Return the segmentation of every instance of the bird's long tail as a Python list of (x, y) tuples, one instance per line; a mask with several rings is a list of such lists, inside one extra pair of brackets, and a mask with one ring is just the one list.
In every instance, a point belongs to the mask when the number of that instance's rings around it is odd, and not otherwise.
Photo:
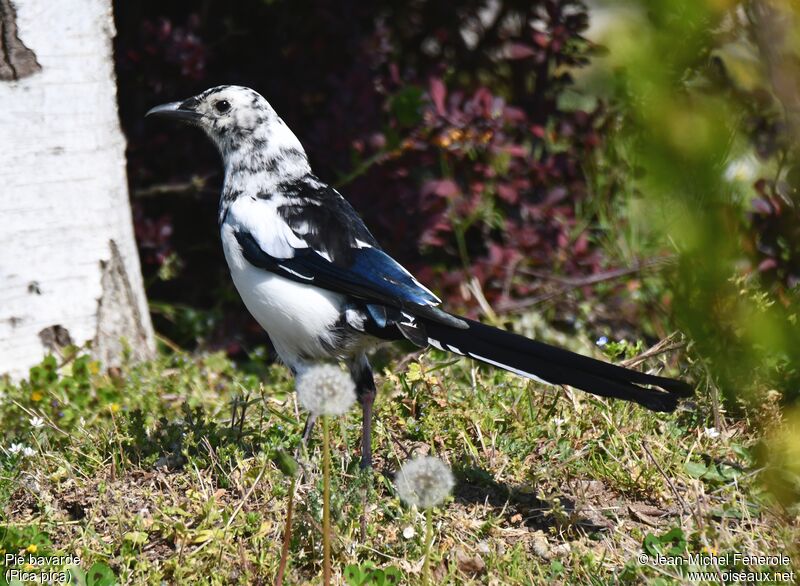
[(424, 323), (430, 345), (475, 359), (526, 377), (541, 380), (547, 383), (568, 385), (599, 396), (616, 398), (637, 403), (653, 411), (670, 412), (675, 410), (680, 399), (692, 395), (693, 391), (691, 386), (682, 381), (643, 373), (584, 356), (471, 320), (463, 318), (469, 328), (461, 329), (428, 320)]

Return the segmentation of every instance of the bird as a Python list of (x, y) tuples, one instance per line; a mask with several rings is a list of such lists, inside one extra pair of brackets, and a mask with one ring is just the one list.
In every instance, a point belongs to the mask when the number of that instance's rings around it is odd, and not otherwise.
[[(692, 396), (693, 388), (683, 381), (641, 372), (581, 355), (446, 311), (440, 298), (384, 251), (350, 203), (337, 190), (313, 174), (308, 157), (298, 138), (259, 92), (243, 86), (220, 85), (189, 98), (153, 107), (144, 117), (177, 120), (200, 128), (217, 147), (224, 166), (224, 179), (219, 201), (218, 222), (223, 251), (234, 284), (245, 306), (268, 335), (280, 360), (298, 377), (320, 362), (345, 365), (354, 383), (362, 411), (361, 468), (372, 468), (372, 421), (376, 387), (368, 355), (377, 345), (404, 339), (421, 348), (430, 346), (552, 385), (566, 385), (600, 396), (630, 401), (656, 412), (674, 412), (682, 398)], [(309, 418), (302, 438), (307, 439), (314, 419)]]

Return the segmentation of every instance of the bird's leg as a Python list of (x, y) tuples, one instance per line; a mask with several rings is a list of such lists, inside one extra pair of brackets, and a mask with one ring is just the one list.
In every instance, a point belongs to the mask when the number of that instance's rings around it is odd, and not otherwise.
[[(309, 413), (306, 419), (302, 436), (301, 437), (301, 442), (297, 447), (295, 451), (295, 460), (299, 461), (301, 451), (306, 449), (317, 417), (314, 413)], [(294, 364), (289, 367), (295, 378), (305, 369), (305, 365), (299, 364)]]
[(301, 452), (305, 451), (307, 454), (307, 447), (316, 419), (316, 415), (310, 412), (304, 425), (304, 430), (302, 435), (300, 444), (297, 445), (294, 455), (294, 459), (299, 462), (300, 460)]
[(314, 424), (316, 420), (316, 415), (310, 412), (305, 423), (304, 430), (302, 436), (302, 445), (306, 446), (310, 437)]
[(362, 356), (356, 363), (351, 366), (351, 372), (356, 385), (357, 396), (362, 407), (362, 457), (360, 466), (362, 470), (367, 469), (372, 467), (371, 441), (372, 427), (372, 416), (373, 406), (376, 395), (376, 388), (372, 371), (366, 357)]
[[(362, 457), (360, 466), (362, 470), (372, 467), (371, 446), (372, 422), (372, 411), (376, 393), (373, 381), (371, 389), (362, 389), (359, 398), (362, 408)], [(371, 372), (370, 374), (370, 381), (372, 381)]]
[(350, 365), (351, 373), (356, 384), (357, 395), (362, 407), (362, 429), (361, 448), (362, 456), (360, 466), (362, 473), (362, 508), (360, 520), (360, 532), (362, 542), (367, 540), (367, 512), (372, 481), (372, 444), (371, 440), (372, 428), (372, 414), (374, 402), (376, 395), (376, 389), (373, 374), (366, 357), (362, 355), (357, 361)]

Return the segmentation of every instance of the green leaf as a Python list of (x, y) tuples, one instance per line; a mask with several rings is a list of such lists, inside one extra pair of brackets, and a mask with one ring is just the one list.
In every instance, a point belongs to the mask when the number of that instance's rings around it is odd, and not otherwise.
[(685, 535), (683, 531), (680, 527), (675, 527), (661, 536), (660, 539), (661, 544), (665, 546), (672, 545), (667, 551), (668, 554), (674, 556), (680, 556), (685, 552), (687, 544)]
[(384, 583), (387, 585), (398, 585), (401, 583), (402, 575), (399, 569), (391, 566), (384, 569)]
[(271, 454), (271, 459), (285, 476), (293, 477), (297, 474), (298, 468), (297, 462), (284, 450), (278, 449)]
[(682, 529), (678, 527), (674, 527), (666, 533), (662, 535), (660, 539), (662, 543), (666, 543), (674, 541), (685, 541), (685, 537)]
[(360, 586), (365, 583), (367, 577), (358, 565), (352, 564), (345, 567), (344, 574), (345, 582), (350, 586)]
[(715, 482), (722, 482), (726, 479), (720, 473), (718, 467), (713, 465), (707, 468), (707, 473), (703, 474), (702, 479)]
[(206, 542), (212, 540), (216, 539), (220, 539), (224, 536), (224, 532), (219, 529), (204, 529), (197, 531), (191, 541), (193, 543), (197, 544)]
[(105, 564), (101, 562), (97, 562), (92, 565), (87, 574), (87, 586), (113, 586), (116, 582), (116, 578), (112, 570)]
[(749, 465), (752, 461), (752, 455), (748, 449), (739, 444), (732, 444), (731, 448), (734, 453), (746, 463)]
[(719, 465), (719, 471), (722, 477), (727, 480), (731, 480), (740, 476), (741, 475), (741, 471), (735, 467), (724, 464)]
[(699, 462), (695, 462), (689, 461), (684, 464), (684, 469), (687, 474), (693, 478), (701, 478), (708, 470), (705, 464)]
[(389, 586), (401, 583), (402, 573), (396, 568), (391, 566), (384, 569), (374, 567), (371, 562), (364, 562), (363, 566), (353, 564), (345, 567), (344, 574), (345, 582), (350, 586)]
[(390, 104), (390, 110), (400, 125), (406, 127), (412, 127), (418, 124), (422, 119), (422, 104), (423, 90), (416, 86), (411, 85), (404, 88), (397, 92), (392, 98)]
[(141, 531), (131, 531), (124, 534), (123, 540), (133, 544), (137, 544), (138, 545), (146, 543), (148, 539), (148, 535), (147, 532)]
[(645, 537), (643, 543), (643, 547), (646, 552), (651, 556), (660, 554), (662, 550), (661, 543), (660, 539), (652, 533), (648, 533)]
[(422, 372), (421, 366), (418, 362), (414, 362), (409, 365), (406, 374), (406, 379), (410, 382), (415, 382), (423, 380), (424, 376)]
[(715, 517), (722, 518), (742, 519), (743, 515), (742, 511), (733, 507), (723, 506), (722, 508), (718, 507), (711, 510), (711, 515)]

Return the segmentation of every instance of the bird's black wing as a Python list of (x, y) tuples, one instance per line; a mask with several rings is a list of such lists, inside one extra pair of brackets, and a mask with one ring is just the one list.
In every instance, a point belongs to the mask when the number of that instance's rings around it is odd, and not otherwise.
[(440, 299), (416, 280), (406, 269), (382, 250), (349, 203), (335, 190), (312, 178), (282, 186), (281, 202), (277, 207), (278, 215), (296, 238), (307, 246), (293, 245), (289, 252), (276, 256), (252, 232), (245, 229), (236, 229), (235, 235), (245, 258), (250, 264), (292, 280), (348, 295), (371, 304), (383, 305), (407, 311), (412, 315), (417, 315), (456, 327), (462, 327), (463, 321), (439, 309)]
[(297, 234), (312, 248), (323, 253), (337, 266), (346, 267), (353, 262), (353, 255), (356, 250), (367, 248), (381, 249), (379, 244), (350, 203), (335, 189), (318, 181), (313, 175), (299, 180), (281, 184), (279, 188), (284, 200), (278, 211), (281, 216), (293, 231)]

